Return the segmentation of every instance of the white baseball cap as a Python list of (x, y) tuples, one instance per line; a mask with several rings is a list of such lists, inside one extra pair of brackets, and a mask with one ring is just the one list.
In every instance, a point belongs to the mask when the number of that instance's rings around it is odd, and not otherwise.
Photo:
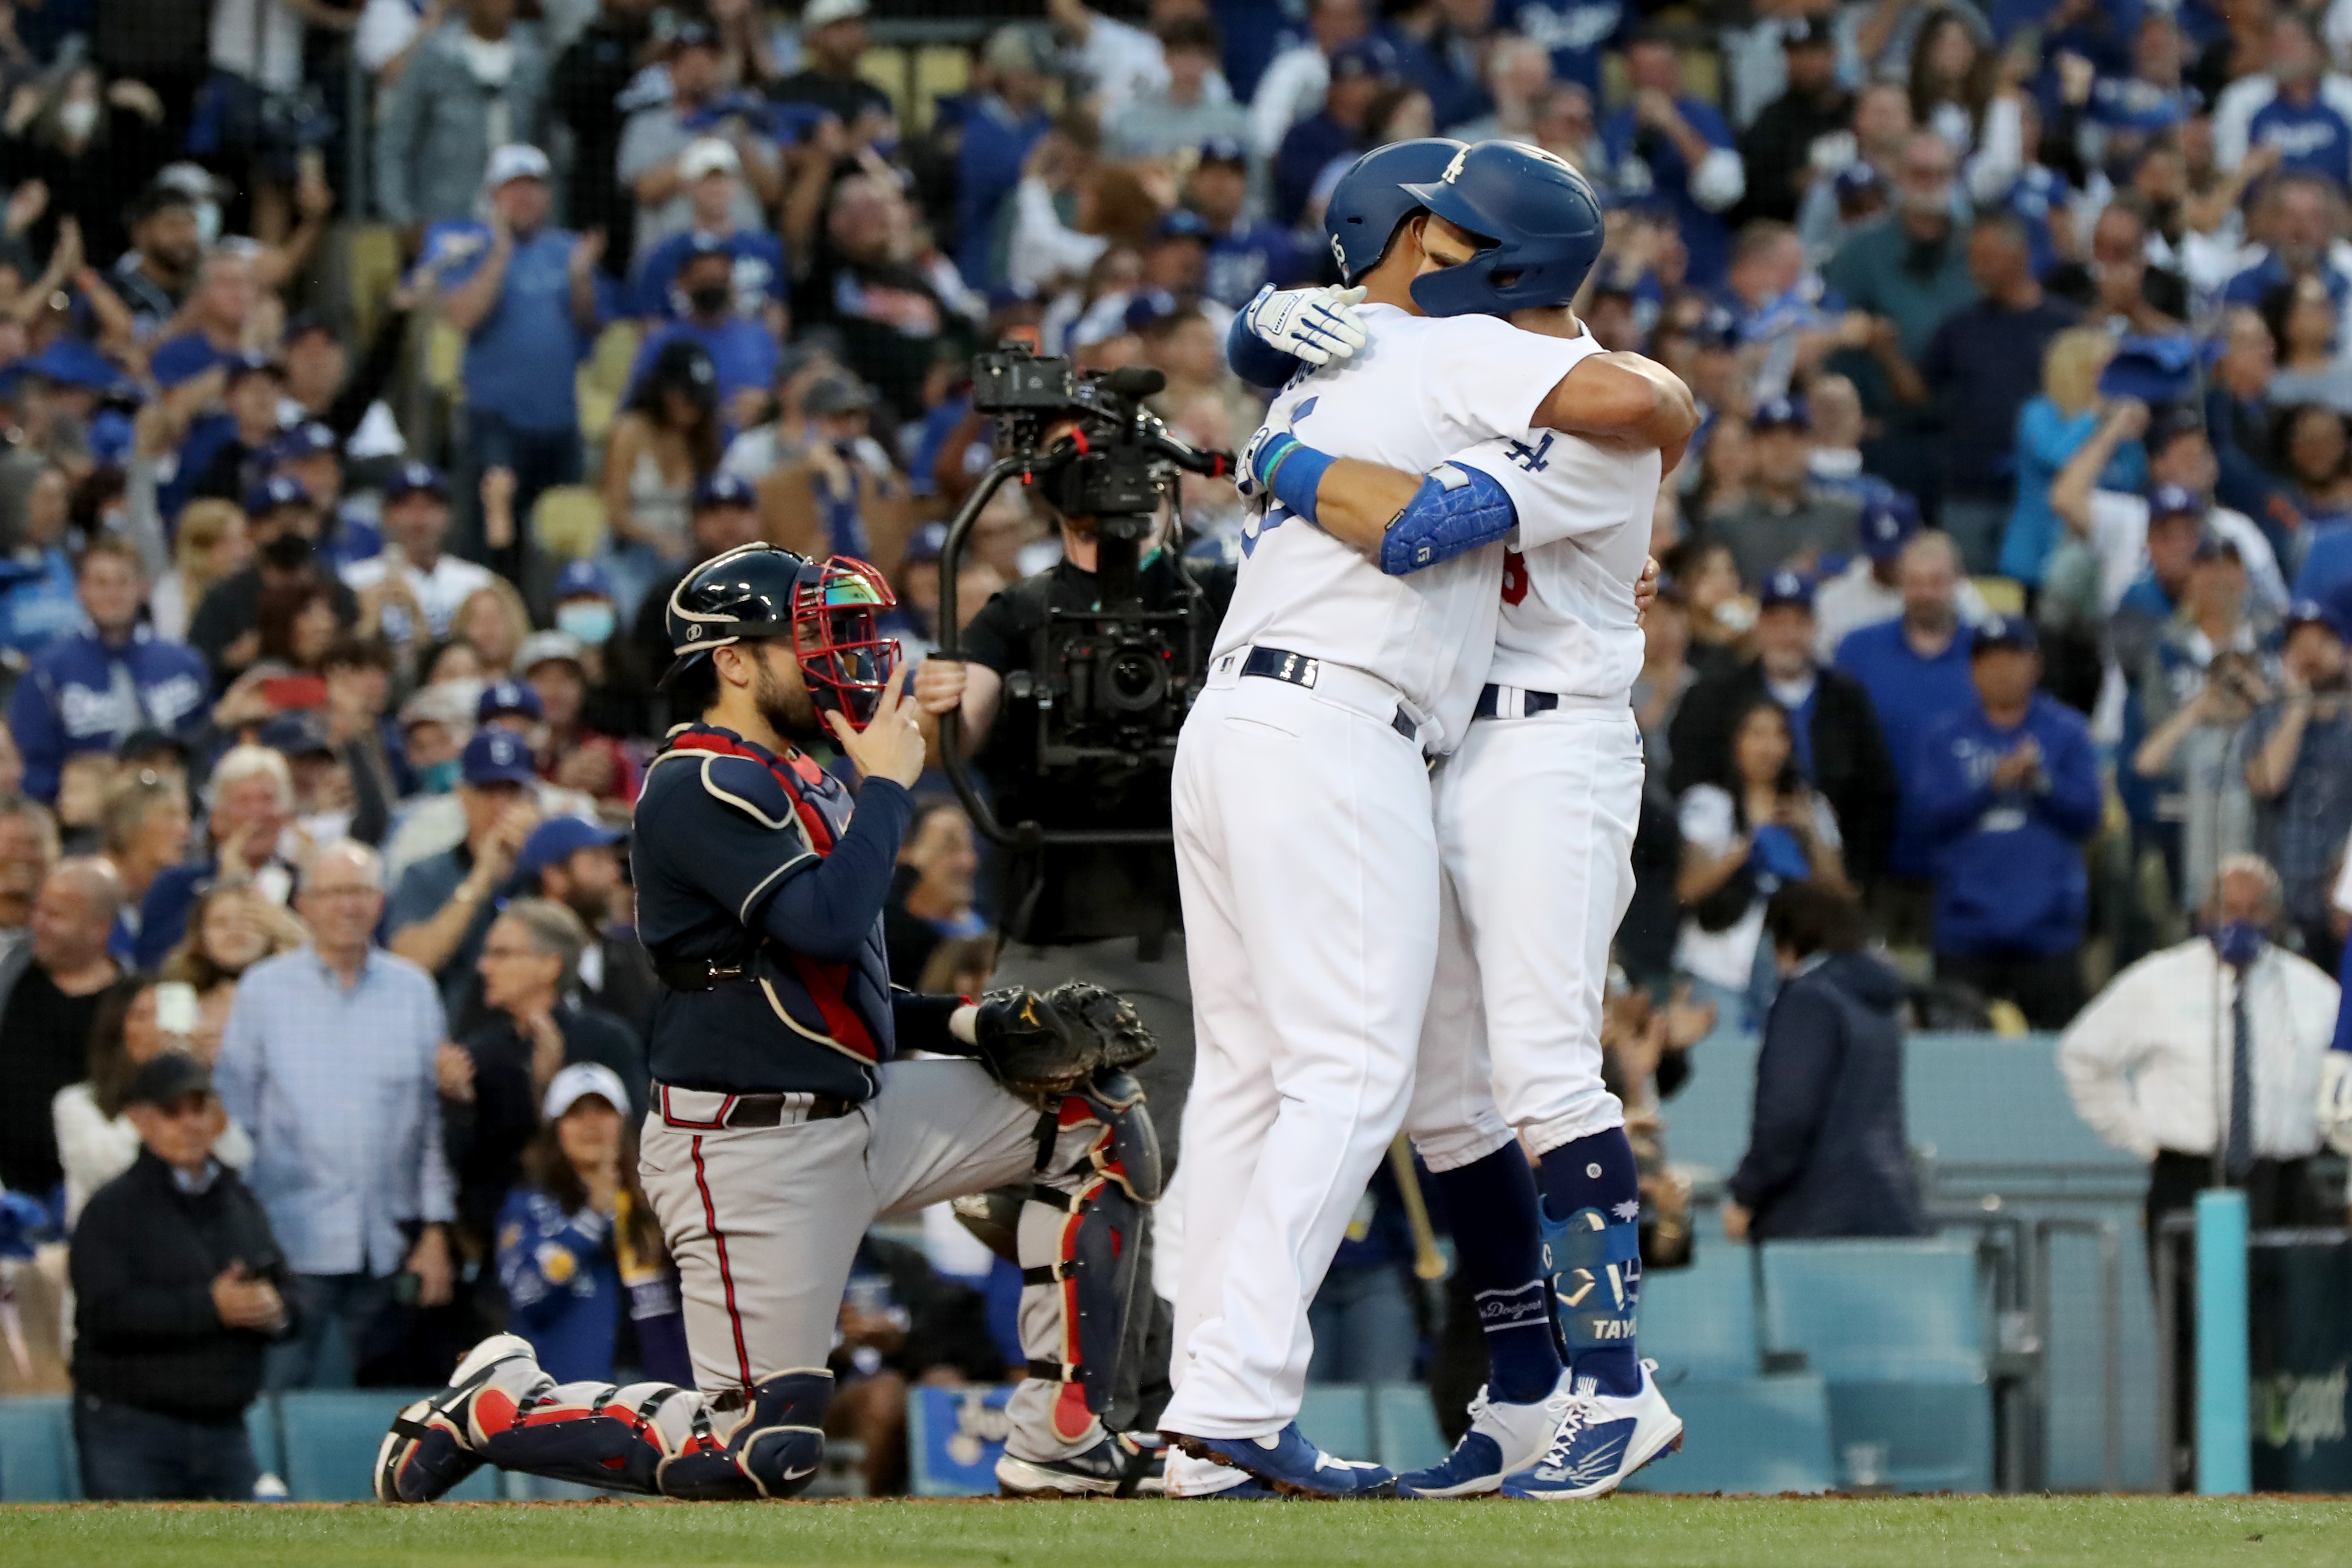
[(545, 153), (529, 143), (509, 143), (494, 150), (488, 162), (482, 182), (484, 191), (495, 191), (518, 179), (529, 178), (546, 182), (551, 177), (551, 165)]
[(680, 178), (689, 183), (715, 174), (738, 174), (741, 167), (739, 154), (730, 142), (715, 137), (704, 137), (690, 142), (679, 157), (678, 171)]
[(800, 26), (803, 31), (812, 31), (838, 22), (866, 16), (870, 10), (869, 0), (807, 0), (801, 16)]
[(603, 1098), (625, 1118), (632, 1103), (627, 1090), (620, 1077), (610, 1068), (598, 1062), (579, 1062), (564, 1067), (556, 1073), (544, 1094), (542, 1118), (550, 1122), (559, 1120), (580, 1100), (592, 1095)]

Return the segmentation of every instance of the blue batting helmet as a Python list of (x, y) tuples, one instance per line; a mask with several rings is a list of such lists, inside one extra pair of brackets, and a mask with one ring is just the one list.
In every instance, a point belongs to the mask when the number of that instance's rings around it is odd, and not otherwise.
[(1404, 193), (1408, 185), (1437, 179), (1468, 144), (1445, 138), (1421, 138), (1387, 144), (1362, 154), (1334, 186), (1326, 209), (1326, 228), (1344, 281), (1351, 285), (1381, 261), (1399, 225), (1422, 208), (1421, 199)]
[(1585, 178), (1558, 155), (1517, 143), (1489, 140), (1462, 150), (1434, 180), (1405, 186), (1405, 195), (1457, 226), (1490, 241), (1465, 263), (1422, 275), (1411, 284), (1413, 299), (1429, 315), (1503, 314), (1516, 309), (1566, 304), (1580, 287), (1601, 248), (1604, 223), (1601, 202)]

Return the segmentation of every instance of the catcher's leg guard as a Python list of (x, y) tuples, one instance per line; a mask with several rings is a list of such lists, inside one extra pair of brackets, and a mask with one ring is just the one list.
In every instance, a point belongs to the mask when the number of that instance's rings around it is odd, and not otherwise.
[(540, 1385), (515, 1395), (494, 1384), (475, 1400), (472, 1421), (480, 1457), (504, 1468), (611, 1489), (699, 1501), (793, 1496), (814, 1478), (824, 1450), (819, 1424), (834, 1386), (829, 1372), (796, 1371), (764, 1379), (751, 1393), (749, 1409), (739, 1415), (717, 1410), (698, 1394), (663, 1384), (555, 1385), (541, 1373)]
[(797, 1370), (764, 1379), (751, 1391), (749, 1409), (722, 1446), (710, 1438), (709, 1412), (702, 1411), (688, 1445), (663, 1462), (656, 1476), (660, 1491), (667, 1497), (695, 1500), (720, 1500), (755, 1497), (788, 1498), (805, 1489), (820, 1467), (824, 1448), (820, 1425), (835, 1384), (830, 1371)]
[(538, 1367), (531, 1346), (519, 1336), (499, 1334), (479, 1342), (461, 1360), (445, 1389), (400, 1411), (380, 1447), (373, 1484), (379, 1501), (415, 1503), (434, 1501), (471, 1476), (485, 1461), (473, 1447), (469, 1409), (477, 1393), (498, 1378), (523, 1390), (549, 1381)]
[(1111, 1071), (1063, 1099), (1046, 1132), (1037, 1183), (1020, 1212), (1017, 1237), (1024, 1280), (1019, 1321), (1030, 1374), (1008, 1405), (1013, 1426), (1007, 1450), (1033, 1461), (1062, 1458), (1103, 1440), (1099, 1416), (1111, 1400), (1148, 1205), (1159, 1197), (1161, 1178), (1157, 1144), (1139, 1086), (1124, 1072)]

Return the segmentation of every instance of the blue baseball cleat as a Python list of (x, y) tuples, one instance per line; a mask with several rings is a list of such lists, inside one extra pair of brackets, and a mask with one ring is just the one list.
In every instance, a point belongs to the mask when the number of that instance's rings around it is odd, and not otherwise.
[(1572, 1376), (1564, 1371), (1555, 1389), (1542, 1400), (1523, 1405), (1492, 1401), (1484, 1386), (1470, 1404), (1471, 1426), (1445, 1459), (1435, 1466), (1398, 1476), (1397, 1493), (1402, 1498), (1445, 1499), (1483, 1495), (1498, 1490), (1507, 1477), (1533, 1465), (1548, 1449), (1574, 1395)]
[(1319, 1451), (1291, 1422), (1271, 1436), (1236, 1438), (1202, 1437), (1162, 1432), (1170, 1444), (1193, 1458), (1241, 1469), (1283, 1495), (1320, 1499), (1364, 1499), (1394, 1497), (1396, 1479), (1389, 1469), (1377, 1464), (1337, 1459)]
[(1608, 1496), (1638, 1469), (1682, 1445), (1684, 1426), (1659, 1393), (1652, 1375), (1655, 1363), (1644, 1361), (1640, 1391), (1633, 1396), (1601, 1395), (1586, 1378), (1568, 1405), (1552, 1441), (1532, 1465), (1507, 1477), (1500, 1489), (1505, 1497), (1538, 1501), (1577, 1500)]
[(1250, 1501), (1278, 1500), (1283, 1495), (1255, 1477), (1245, 1475), (1243, 1479), (1234, 1486), (1212, 1492), (1189, 1494), (1175, 1497), (1173, 1500), (1222, 1501)]

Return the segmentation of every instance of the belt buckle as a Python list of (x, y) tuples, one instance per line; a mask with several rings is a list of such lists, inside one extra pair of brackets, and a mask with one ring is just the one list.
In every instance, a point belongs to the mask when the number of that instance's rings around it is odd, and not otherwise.
[(1319, 677), (1319, 660), (1315, 658), (1286, 652), (1282, 655), (1276, 676), (1279, 679), (1311, 689), (1315, 687)]

